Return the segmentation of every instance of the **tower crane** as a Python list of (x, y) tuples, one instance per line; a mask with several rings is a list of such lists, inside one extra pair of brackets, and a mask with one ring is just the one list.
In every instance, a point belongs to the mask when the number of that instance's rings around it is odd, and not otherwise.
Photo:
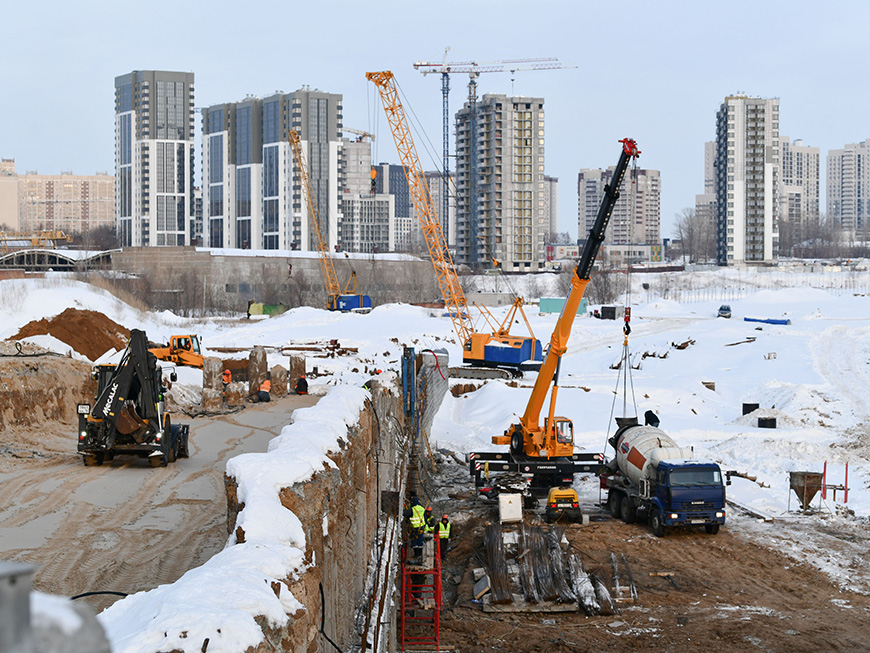
[(368, 137), (373, 143), (375, 140), (375, 135), (365, 131), (357, 129), (347, 127), (343, 127), (342, 132), (351, 133), (358, 136), (357, 142), (363, 142)]
[[(472, 117), (476, 108), (477, 96), (476, 89), (477, 79), (481, 73), (502, 72), (533, 71), (572, 68), (577, 66), (561, 64), (557, 58), (514, 59), (484, 62), (471, 61), (459, 62), (447, 62), (448, 46), (445, 50), (444, 59), (442, 63), (421, 61), (414, 63), (413, 67), (424, 75), (433, 74), (441, 74), (441, 79), (443, 120), (442, 131), (443, 178), (446, 189), (450, 179), (449, 148), (449, 75), (455, 73), (469, 73), (469, 94), (468, 98)], [(476, 221), (476, 177), (472, 173), (471, 180), (469, 209), (470, 219), (470, 245), (472, 249), (471, 263), (476, 263), (477, 228)], [(470, 168), (473, 172), (476, 168), (476, 125), (473, 119), (471, 125), (471, 155)], [(449, 192), (443, 192), (442, 197), (442, 211), (443, 221), (446, 229), (449, 207)]]
[(371, 310), (371, 297), (359, 293), (356, 275), (354, 270), (343, 291), (339, 285), (336, 272), (320, 227), (320, 223), (306, 164), (302, 152), (300, 135), (294, 128), (288, 131), (288, 139), (293, 151), (297, 170), (302, 182), (302, 186), (305, 193), (310, 218), (313, 223), (322, 274), (327, 294), (327, 310), (349, 311), (358, 312)]
[(541, 360), (541, 343), (532, 336), (511, 336), (504, 322), (495, 333), (476, 332), (468, 312), (467, 303), (425, 178), (392, 73), (384, 72), (368, 72), (365, 76), (377, 86), (408, 183), (410, 193), (419, 219), (442, 296), (463, 350), (463, 362), (475, 366), (510, 368), (514, 370), (537, 368)]

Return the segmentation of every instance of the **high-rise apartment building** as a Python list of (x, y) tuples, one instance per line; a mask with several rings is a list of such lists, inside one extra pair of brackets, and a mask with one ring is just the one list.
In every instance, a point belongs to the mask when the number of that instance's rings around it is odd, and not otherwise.
[(118, 238), (122, 246), (167, 246), (190, 245), (193, 232), (194, 100), (194, 74), (168, 71), (134, 71), (115, 78), (115, 139), (116, 215)]
[(59, 175), (45, 175), (30, 172), (18, 176), (19, 212), (20, 230), (25, 231), (48, 230), (59, 230), (68, 233), (81, 233), (100, 227), (115, 227), (115, 180), (113, 176), (103, 173), (92, 175), (74, 175), (70, 172), (64, 172)]
[(547, 189), (545, 177), (544, 99), (488, 94), (472, 105), (468, 101), (456, 115), (456, 191), (457, 197), (456, 262), (468, 264), (474, 269), (490, 268), (495, 258), (505, 272), (531, 272), (546, 269), (546, 241), (550, 224), (550, 217), (544, 197)]
[(543, 196), (544, 206), (548, 216), (548, 239), (548, 245), (559, 231), (558, 216), (558, 178), (547, 175), (544, 175), (544, 191)]
[(779, 200), (780, 204), (779, 215), (779, 231), (781, 240), (787, 233), (791, 244), (801, 243), (809, 234), (814, 233), (814, 227), (818, 226), (820, 215), (820, 148), (806, 146), (801, 139), (791, 142), (787, 136), (780, 136), (780, 147), (781, 167)]
[(777, 257), (778, 237), (780, 174), (779, 128), (779, 99), (766, 99), (741, 95), (732, 95), (725, 98), (717, 113), (716, 132), (716, 161), (717, 260), (720, 265), (758, 264), (772, 261)]
[[(444, 175), (438, 171), (424, 172), (424, 177), (428, 186), (433, 206), (438, 215), (448, 247), (453, 250), (455, 244), (456, 222), (456, 198), (454, 193), (450, 192), (452, 178), (445, 184)], [(415, 219), (412, 228), (416, 238), (423, 239), (418, 219)], [(447, 192), (448, 215), (443, 217), (444, 196)]]
[(870, 138), (860, 143), (846, 145), (843, 149), (829, 150), (827, 157), (827, 174), (826, 193), (827, 217), (844, 230), (866, 233), (870, 222)]
[(388, 194), (374, 194), (371, 174), (372, 170), (371, 143), (362, 138), (355, 141), (344, 139), (344, 143), (342, 163), (343, 167), (344, 191), (342, 202), (342, 211), (343, 219), (339, 227), (339, 244), (342, 251), (372, 253), (394, 251), (396, 239), (394, 214), (395, 208), (394, 197)]
[(18, 231), (19, 227), (18, 182), (18, 177), (15, 171), (15, 164), (14, 159), (5, 159), (0, 159), (0, 230)]
[(317, 250), (317, 240), (306, 197), (288, 138), (289, 129), (298, 131), (323, 240), (331, 251), (339, 244), (338, 227), (342, 219), (341, 205), (343, 189), (342, 152), (342, 99), (339, 95), (306, 88), (287, 94), (279, 92), (264, 99), (249, 97), (239, 102), (211, 106), (204, 110), (203, 121), (203, 239), (209, 247)]
[(406, 176), (402, 166), (393, 164), (381, 163), (376, 168), (376, 194), (390, 195), (393, 199), (393, 216), (395, 237), (394, 250), (407, 252), (419, 249), (421, 245), (419, 223), (411, 198)]
[[(656, 245), (660, 243), (661, 180), (659, 171), (650, 169), (629, 169), (622, 181), (619, 191), (620, 195), (614, 207), (608, 227), (605, 233), (605, 244), (643, 244)], [(605, 186), (612, 183), (615, 165), (604, 170), (582, 169), (578, 176), (578, 237), (584, 240), (595, 221), (604, 193)]]
[(715, 233), (716, 214), (715, 171), (716, 149), (717, 145), (715, 141), (709, 141), (704, 144), (704, 192), (695, 196), (695, 215), (702, 219), (703, 223), (711, 228), (713, 233)]

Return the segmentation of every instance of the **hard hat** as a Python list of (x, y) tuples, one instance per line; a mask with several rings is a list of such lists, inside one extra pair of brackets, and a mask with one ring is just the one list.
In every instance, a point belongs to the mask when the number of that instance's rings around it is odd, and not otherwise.
[(305, 379), (305, 375), (304, 374), (300, 376), (301, 379)]
[(446, 520), (449, 519), (447, 514), (444, 514), (442, 517), (442, 519)]
[(425, 511), (427, 512), (431, 512), (432, 511), (432, 507), (426, 507)]

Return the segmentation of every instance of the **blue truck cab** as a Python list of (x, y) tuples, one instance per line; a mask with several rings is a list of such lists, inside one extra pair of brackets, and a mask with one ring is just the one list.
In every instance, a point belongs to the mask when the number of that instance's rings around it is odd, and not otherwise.
[(665, 527), (703, 525), (708, 533), (715, 534), (725, 522), (725, 485), (720, 467), (717, 463), (690, 460), (672, 461), (662, 460), (658, 465), (655, 481), (650, 483), (650, 523), (657, 537), (663, 535)]

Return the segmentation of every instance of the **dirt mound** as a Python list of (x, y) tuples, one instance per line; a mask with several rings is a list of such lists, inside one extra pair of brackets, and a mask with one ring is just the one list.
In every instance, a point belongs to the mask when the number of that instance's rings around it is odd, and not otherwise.
[(126, 346), (129, 339), (129, 331), (104, 315), (93, 311), (69, 308), (51, 319), (43, 319), (26, 324), (9, 340), (18, 340), (28, 337), (42, 335), (50, 335), (67, 344), (80, 354), (94, 361), (110, 349), (123, 350)]

